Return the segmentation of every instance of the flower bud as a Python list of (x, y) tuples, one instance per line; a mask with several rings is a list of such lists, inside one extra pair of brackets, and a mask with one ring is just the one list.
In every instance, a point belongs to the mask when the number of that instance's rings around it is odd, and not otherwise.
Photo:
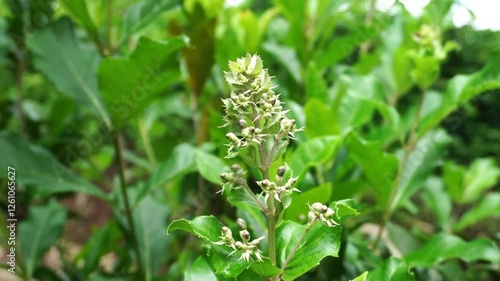
[(224, 183), (228, 181), (228, 173), (224, 172), (220, 174), (220, 177)]
[(333, 218), (333, 217), (335, 213), (333, 209), (329, 208), (328, 207), (327, 211), (326, 211), (324, 216), (327, 218)]
[(286, 168), (284, 166), (280, 166), (277, 170), (277, 176), (282, 177), (283, 177), (286, 171)]
[(230, 167), (233, 172), (236, 173), (241, 170), (242, 170), (241, 166), (237, 164), (232, 164), (234, 165), (230, 165), (232, 166)]
[(240, 74), (242, 73), (238, 74), (238, 78), (239, 82), (244, 83), (246, 83), (250, 80), (242, 74)]
[(241, 230), (240, 232), (240, 236), (243, 242), (245, 243), (249, 241), (250, 237), (250, 233), (246, 230)]
[(243, 128), (244, 128), (248, 127), (248, 123), (243, 119), (240, 119), (238, 122), (239, 126)]
[(238, 142), (239, 139), (238, 138), (235, 134), (230, 132), (231, 133), (227, 133), (226, 135), (226, 139), (227, 137), (230, 141), (234, 142)]
[(265, 179), (260, 182), (262, 187), (269, 187), (269, 186), (271, 183), (269, 180)]
[(322, 213), (324, 213), (328, 210), (328, 206), (324, 205), (322, 205), (321, 210)]
[(238, 218), (236, 222), (238, 226), (241, 230), (245, 230), (247, 229), (247, 225), (245, 221), (241, 218)]
[(311, 205), (311, 206), (314, 211), (315, 212), (320, 213), (322, 210), (323, 204), (318, 202), (316, 202)]

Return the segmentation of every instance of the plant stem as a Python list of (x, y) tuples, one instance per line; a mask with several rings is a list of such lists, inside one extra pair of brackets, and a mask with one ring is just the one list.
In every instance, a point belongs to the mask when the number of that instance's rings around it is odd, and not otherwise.
[[(282, 264), (281, 270), (285, 270), (288, 264), (295, 254), (299, 248), (301, 243), (305, 236), (309, 231), (311, 229), (315, 222), (314, 221), (310, 223), (309, 223), (302, 234), (294, 247), (288, 256), (286, 260), (283, 265)], [(279, 280), (281, 280), (281, 276), (280, 275)]]
[(138, 269), (140, 276), (144, 276), (144, 273), (140, 256), (140, 252), (137, 238), (135, 230), (135, 225), (133, 216), (127, 192), (126, 193), (125, 165), (123, 155), (125, 148), (123, 142), (123, 138), (119, 130), (114, 137), (114, 144), (116, 155), (116, 160), (118, 165), (120, 184), (120, 190), (123, 201), (124, 202), (126, 218), (130, 228), (129, 233), (130, 234), (133, 248), (137, 257), (137, 263)]
[(379, 229), (375, 240), (372, 245), (372, 249), (376, 249), (380, 241), (384, 230), (386, 225), (390, 218), (395, 207), (393, 204), (397, 194), (399, 185), (401, 182), (404, 170), (407, 164), (410, 153), (412, 152), (416, 144), (415, 134), (418, 128), (418, 124), (419, 122), (426, 91), (424, 88), (422, 91), (420, 100), (418, 105), (417, 112), (410, 131), (408, 138), (403, 146), (403, 154), (394, 183), (392, 187), (391, 192), (388, 203), (387, 208), (383, 216), (382, 222)]

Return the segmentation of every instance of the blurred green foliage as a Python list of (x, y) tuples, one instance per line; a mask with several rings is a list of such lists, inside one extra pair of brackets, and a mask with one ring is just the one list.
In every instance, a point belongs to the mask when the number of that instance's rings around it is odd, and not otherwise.
[[(499, 280), (500, 274), (499, 228), (500, 126), (498, 119), (500, 76), (500, 31), (478, 31), (468, 26), (454, 27), (448, 17), (455, 1), (430, 1), (418, 17), (411, 15), (398, 0), (388, 12), (376, 10), (373, 0), (339, 1), (293, 1), (125, 0), (121, 1), (49, 0), (24, 1), (0, 0), (0, 154), (4, 172), (0, 173), (2, 215), (7, 214), (7, 165), (16, 168), (16, 213), (19, 219), (16, 249), (19, 277), (23, 280), (236, 280), (258, 280), (262, 269), (257, 266), (229, 275), (220, 270), (221, 262), (204, 258), (204, 244), (183, 233), (166, 234), (167, 226), (172, 220), (210, 213), (231, 227), (238, 216), (252, 222), (252, 237), (261, 236), (266, 226), (252, 208), (232, 207), (216, 194), (219, 189), (217, 175), (232, 162), (219, 159), (226, 154), (221, 99), (230, 93), (222, 77), (228, 61), (249, 53), (259, 53), (274, 76), (287, 109), (299, 126), (306, 126), (279, 161), (288, 163), (301, 178), (297, 186), (303, 191), (284, 216), (293, 221), (280, 226), (283, 231), (300, 227), (305, 202), (353, 199), (360, 215), (342, 220), (342, 235), (338, 234), (338, 258), (325, 257), (318, 266), (301, 277), (289, 273), (287, 280), (435, 280)], [(57, 268), (43, 261), (50, 248), (59, 253)], [(2, 238), (9, 236), (6, 226), (0, 228)], [(257, 178), (258, 171), (249, 171), (249, 179)]]

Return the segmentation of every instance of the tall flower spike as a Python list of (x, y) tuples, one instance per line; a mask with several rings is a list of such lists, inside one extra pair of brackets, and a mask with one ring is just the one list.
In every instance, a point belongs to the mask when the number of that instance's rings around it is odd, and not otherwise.
[[(224, 119), (226, 123), (222, 127), (229, 126), (232, 131), (226, 135), (230, 142), (229, 145), (227, 158), (232, 158), (239, 154), (240, 150), (250, 146), (261, 145), (268, 140), (277, 141), (294, 137), (294, 133), (302, 129), (297, 129), (295, 120), (288, 119), (286, 115), (287, 111), (282, 109), (282, 103), (279, 99), (279, 95), (273, 89), (272, 82), (267, 69), (264, 69), (262, 59), (257, 55), (251, 55), (247, 53), (245, 57), (229, 62), (229, 72), (225, 72), (225, 78), (231, 89), (231, 95), (227, 98), (223, 99), (225, 114)], [(279, 128), (279, 132), (275, 131)]]

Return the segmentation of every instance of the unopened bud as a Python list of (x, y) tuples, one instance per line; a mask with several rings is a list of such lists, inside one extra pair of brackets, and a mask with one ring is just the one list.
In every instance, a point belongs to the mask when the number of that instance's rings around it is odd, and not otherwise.
[(220, 174), (220, 178), (221, 178), (223, 182), (227, 182), (228, 178), (228, 174), (224, 172)]
[(329, 207), (325, 213), (325, 217), (327, 218), (331, 218), (333, 217), (335, 213), (333, 209), (330, 208)]
[(240, 232), (240, 236), (243, 241), (244, 242), (248, 242), (248, 241), (250, 238), (250, 233), (246, 230), (241, 230)]
[(286, 171), (286, 168), (284, 166), (280, 166), (277, 170), (277, 175), (281, 177), (283, 177)]
[(226, 136), (229, 140), (233, 142), (237, 142), (238, 140), (238, 138), (235, 134), (230, 132), (231, 133), (227, 133)]
[(232, 164), (234, 165), (230, 165), (232, 166), (230, 167), (233, 172), (236, 173), (242, 169), (241, 166), (237, 164)]
[(321, 210), (322, 213), (324, 213), (328, 210), (328, 206), (324, 205), (322, 205)]
[(238, 122), (238, 123), (240, 126), (240, 127), (244, 128), (248, 127), (248, 126), (247, 122), (243, 119), (240, 119)]
[(271, 183), (269, 180), (265, 179), (261, 181), (262, 188), (263, 187), (269, 187), (269, 186)]
[(319, 213), (320, 212), (321, 212), (323, 205), (322, 203), (316, 202), (311, 205), (311, 206), (314, 211)]
[(241, 218), (238, 218), (236, 222), (238, 226), (241, 230), (245, 230), (247, 229), (247, 225), (245, 221)]

